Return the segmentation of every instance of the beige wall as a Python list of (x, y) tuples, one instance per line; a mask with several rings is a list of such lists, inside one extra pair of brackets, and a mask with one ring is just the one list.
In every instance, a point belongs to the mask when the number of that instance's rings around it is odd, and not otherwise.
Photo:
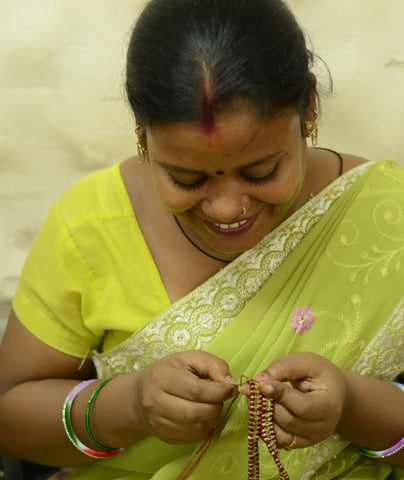
[[(124, 100), (123, 81), (123, 60), (131, 24), (142, 6), (143, 0), (0, 0), (0, 311), (0, 331), (27, 251), (51, 203), (74, 181), (85, 174), (131, 155), (135, 149), (132, 118)], [(320, 136), (321, 145), (366, 156), (370, 159), (392, 157), (404, 165), (404, 0), (291, 0), (290, 4), (310, 37), (314, 49), (326, 62), (332, 73), (335, 84), (334, 97), (323, 100)], [(320, 80), (324, 75), (324, 68), (315, 68)]]

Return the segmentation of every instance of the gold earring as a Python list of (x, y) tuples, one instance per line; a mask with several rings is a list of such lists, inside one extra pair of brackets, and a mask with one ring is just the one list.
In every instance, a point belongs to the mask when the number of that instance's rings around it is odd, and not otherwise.
[(313, 109), (315, 116), (315, 117), (314, 121), (304, 121), (304, 134), (306, 138), (310, 137), (311, 138), (312, 146), (315, 147), (318, 145), (318, 125), (317, 123), (318, 113), (316, 109)]
[(135, 130), (138, 139), (137, 141), (137, 145), (138, 155), (142, 162), (146, 160), (148, 156), (146, 137), (143, 129), (138, 123)]

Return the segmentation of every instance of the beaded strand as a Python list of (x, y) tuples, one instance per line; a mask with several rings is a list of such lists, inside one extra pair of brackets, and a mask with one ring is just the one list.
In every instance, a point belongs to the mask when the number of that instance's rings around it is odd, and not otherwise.
[[(248, 475), (247, 480), (259, 480), (260, 469), (259, 466), (259, 459), (258, 440), (261, 438), (267, 446), (279, 470), (279, 480), (290, 480), (289, 476), (280, 460), (274, 425), (274, 399), (268, 399), (258, 391), (258, 382), (243, 375), (240, 380), (245, 380), (250, 387), (249, 403), (249, 417), (247, 442), (248, 450)], [(212, 442), (214, 435), (229, 413), (239, 394), (237, 393), (231, 402), (224, 415), (218, 425), (212, 430), (207, 438), (191, 458), (183, 470), (177, 478), (177, 480), (185, 480), (193, 472)]]
[(259, 479), (259, 460), (258, 441), (260, 434), (261, 416), (261, 412), (258, 401), (259, 399), (259, 394), (255, 384), (248, 380), (247, 382), (250, 386), (250, 397), (248, 433), (248, 480), (254, 480)]
[(260, 437), (264, 441), (278, 468), (279, 472), (279, 480), (289, 480), (289, 476), (279, 457), (279, 449), (277, 444), (274, 426), (274, 400), (266, 397), (258, 391), (258, 381), (245, 377), (250, 389), (249, 419), (248, 432), (248, 480), (259, 480), (259, 458), (258, 441)]

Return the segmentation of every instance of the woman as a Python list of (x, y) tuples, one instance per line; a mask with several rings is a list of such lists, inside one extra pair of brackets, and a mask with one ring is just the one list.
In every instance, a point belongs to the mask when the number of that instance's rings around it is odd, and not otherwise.
[[(205, 438), (212, 439), (190, 478), (247, 478), (248, 406), (242, 394), (235, 399), (240, 378), (257, 379), (239, 388), (251, 400), (256, 388), (270, 408), (274, 398), (275, 459), (281, 462), (291, 478), (388, 478), (404, 466), (403, 438), (404, 424), (402, 387), (392, 384), (404, 369), (401, 334), (404, 321), (401, 262), (404, 227), (401, 214), (404, 174), (392, 162), (367, 163), (361, 158), (306, 147), (306, 139), (317, 140), (316, 80), (309, 68), (311, 57), (294, 17), (281, 0), (151, 0), (135, 26), (128, 51), (127, 92), (137, 123), (139, 156), (79, 181), (54, 205), (33, 246), (23, 271), (0, 354), (0, 422), (2, 430), (0, 449), (8, 455), (47, 464), (76, 466), (57, 475), (73, 479), (177, 479)], [(260, 478), (278, 478), (278, 465), (260, 441)], [(387, 450), (390, 455), (382, 459), (377, 452)], [(224, 404), (229, 410), (223, 422)]]

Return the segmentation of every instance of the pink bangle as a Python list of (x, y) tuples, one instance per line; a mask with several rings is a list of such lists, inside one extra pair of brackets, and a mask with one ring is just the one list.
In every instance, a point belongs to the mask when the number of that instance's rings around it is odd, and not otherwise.
[(63, 406), (63, 413), (62, 420), (67, 435), (72, 444), (81, 452), (88, 456), (95, 458), (107, 458), (115, 456), (123, 452), (125, 448), (114, 449), (107, 451), (98, 451), (90, 448), (83, 444), (74, 433), (71, 423), (70, 416), (71, 407), (75, 398), (84, 388), (93, 383), (99, 381), (96, 379), (92, 379), (83, 382), (75, 386), (71, 392), (67, 396)]

